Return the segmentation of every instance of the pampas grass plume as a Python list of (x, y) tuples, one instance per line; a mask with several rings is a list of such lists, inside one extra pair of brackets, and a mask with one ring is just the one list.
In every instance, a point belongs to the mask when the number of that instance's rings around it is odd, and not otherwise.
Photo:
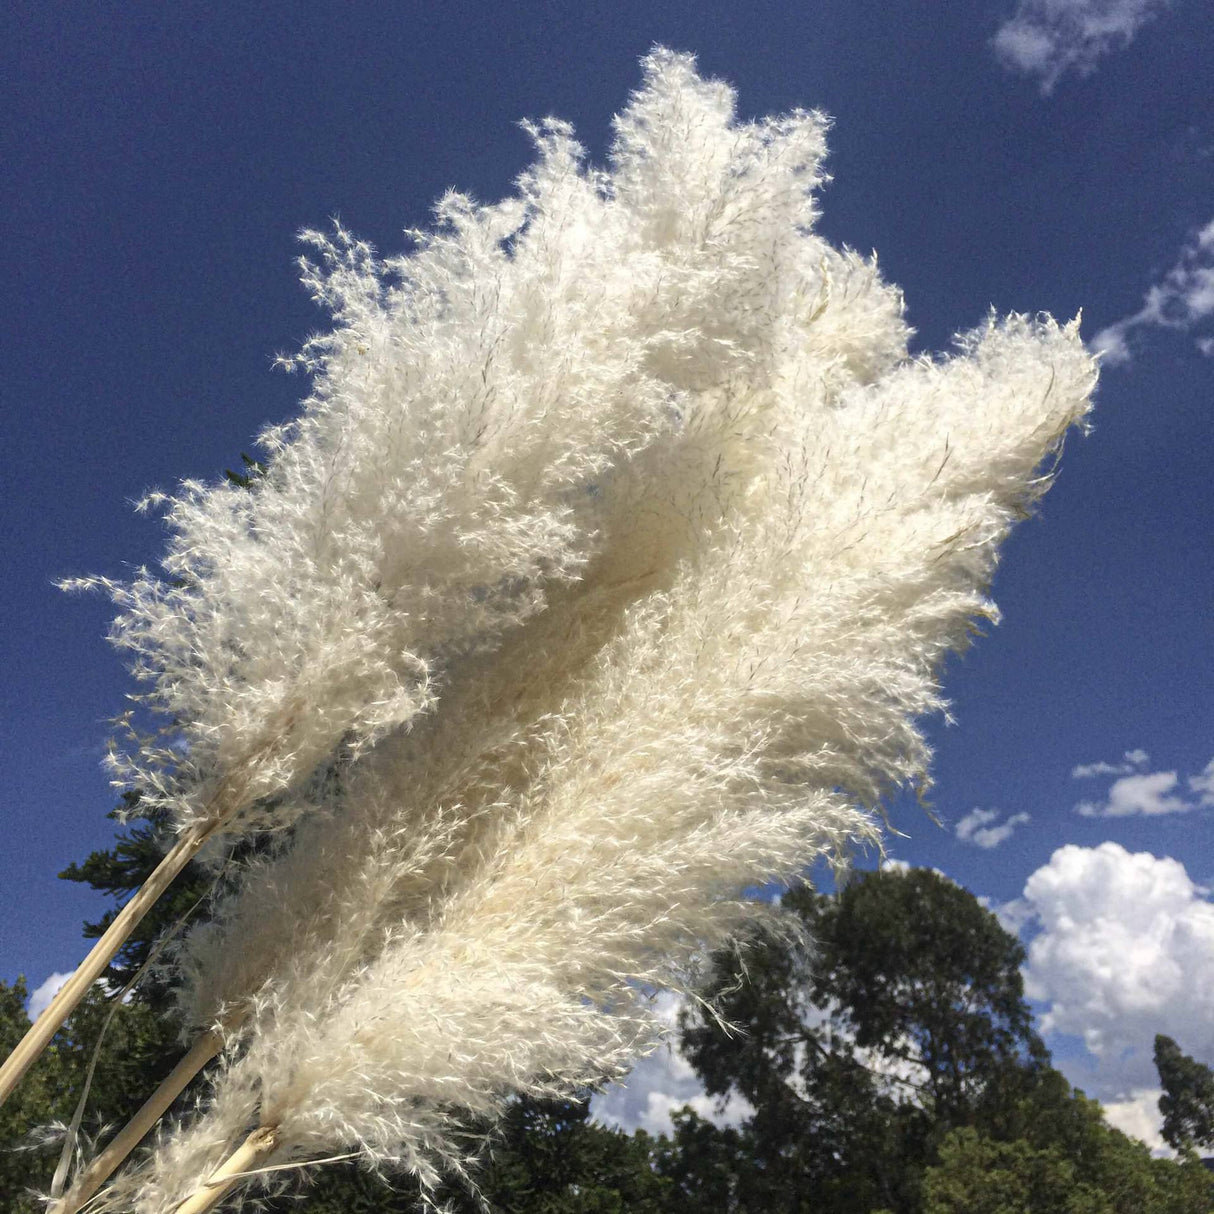
[[(1050, 484), (1042, 465), (1086, 413), (1096, 374), (1073, 325), (1019, 315), (980, 324), (946, 358), (909, 358), (900, 297), (869, 262), (813, 234), (826, 120), (810, 112), (739, 124), (729, 88), (697, 76), (692, 58), (657, 49), (643, 61), (644, 83), (617, 119), (609, 171), (590, 170), (565, 123), (529, 125), (539, 153), (512, 200), (487, 207), (450, 194), (409, 256), (385, 262), (347, 235), (309, 237), (321, 256), (305, 278), (338, 323), (300, 355), (315, 384), (299, 420), (267, 434), (269, 470), (253, 489), (189, 487), (168, 503), (171, 584), (148, 575), (112, 590), (123, 608), (115, 638), (138, 656), (157, 706), (181, 719), (187, 757), (158, 793), (188, 825), (218, 774), (248, 766), (244, 824), (293, 828), (224, 890), (213, 919), (175, 952), (186, 1030), (224, 1029), (229, 1047), (197, 1114), (172, 1127), (109, 1192), (104, 1207), (168, 1214), (256, 1130), (258, 1166), (355, 1153), (370, 1166), (407, 1168), (427, 1183), (470, 1167), (469, 1125), (492, 1123), (515, 1093), (552, 1094), (622, 1075), (657, 1035), (653, 990), (694, 987), (698, 959), (770, 914), (743, 893), (879, 837), (875, 815), (891, 791), (927, 782), (929, 753), (918, 721), (942, 708), (940, 663), (997, 612), (987, 593), (1001, 541)], [(134, 758), (135, 778), (157, 781), (155, 758)], [(306, 778), (340, 752), (326, 780)]]

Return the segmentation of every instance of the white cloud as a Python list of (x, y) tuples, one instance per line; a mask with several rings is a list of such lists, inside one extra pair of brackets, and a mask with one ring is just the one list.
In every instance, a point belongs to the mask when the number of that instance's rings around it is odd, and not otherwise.
[[(913, 865), (906, 861), (887, 854), (880, 860), (879, 869), (883, 872), (893, 872), (903, 875), (907, 875), (915, 869), (927, 866)], [(946, 880), (953, 881), (951, 877), (938, 867), (932, 866), (927, 870)]]
[(632, 1132), (641, 1128), (652, 1134), (670, 1134), (672, 1129), (671, 1114), (688, 1104), (702, 1117), (720, 1126), (739, 1124), (754, 1111), (744, 1098), (732, 1093), (722, 1108), (716, 1099), (706, 1094), (694, 1070), (678, 1049), (674, 1033), (682, 1000), (673, 993), (665, 992), (657, 996), (655, 1011), (670, 1035), (655, 1051), (640, 1060), (624, 1082), (612, 1084), (591, 1100), (591, 1114), (597, 1122)]
[(71, 977), (71, 973), (64, 973), (54, 972), (47, 977), (31, 994), (28, 1002), (27, 1013), (33, 1022), (51, 1002), (57, 992), (67, 981)]
[(959, 821), (955, 828), (956, 837), (961, 841), (985, 849), (992, 849), (1007, 840), (1018, 826), (1031, 821), (1029, 813), (1022, 812), (1009, 816), (1000, 825), (993, 825), (1002, 815), (1002, 810), (974, 808)]
[(1191, 792), (1198, 796), (1198, 806), (1203, 807), (1214, 807), (1214, 759), (1211, 759), (1201, 773), (1188, 779), (1187, 783)]
[(1125, 751), (1122, 763), (1112, 764), (1102, 761), (1078, 765), (1071, 770), (1072, 778), (1081, 779), (1104, 775), (1122, 775), (1129, 774), (1146, 765), (1149, 760), (1149, 754), (1141, 748)]
[(991, 45), (1006, 67), (1040, 78), (1042, 94), (1049, 95), (1064, 74), (1072, 70), (1083, 76), (1093, 71), (1098, 60), (1111, 51), (1128, 46), (1142, 26), (1169, 6), (1170, 0), (1019, 0), (1015, 12), (996, 32)]
[(979, 808), (974, 808), (955, 825), (955, 835), (963, 841), (969, 841), (975, 832), (995, 821), (1000, 815), (1001, 811), (996, 809), (986, 810)]
[(1018, 938), (1026, 925), (1032, 921), (1034, 913), (1032, 906), (1021, 897), (1002, 902), (988, 896), (979, 896), (978, 901), (984, 908), (994, 914), (1006, 932)]
[[(1130, 338), (1136, 331), (1146, 328), (1162, 328), (1188, 332), (1214, 318), (1214, 218), (1182, 250), (1176, 263), (1160, 282), (1149, 288), (1139, 310), (1100, 331), (1089, 343), (1092, 350), (1102, 354), (1104, 365), (1122, 365), (1132, 359)], [(1214, 337), (1202, 335), (1195, 338), (1198, 349), (1206, 357), (1214, 357)]]
[[(1124, 817), (1136, 815), (1153, 816), (1191, 811), (1198, 808), (1214, 806), (1214, 759), (1201, 773), (1188, 779), (1186, 783), (1192, 796), (1186, 796), (1180, 789), (1180, 780), (1177, 771), (1137, 772), (1123, 776), (1112, 783), (1105, 798), (1099, 801), (1087, 800), (1076, 805), (1076, 812), (1086, 817)], [(1118, 766), (1097, 763), (1076, 767), (1071, 774), (1082, 777), (1100, 774), (1114, 774), (1127, 769)]]
[(1175, 1152), (1166, 1143), (1162, 1135), (1162, 1117), (1158, 1108), (1158, 1102), (1163, 1090), (1156, 1088), (1136, 1089), (1124, 1100), (1106, 1102), (1102, 1105), (1107, 1121), (1117, 1129), (1143, 1142), (1158, 1156), (1174, 1156)]
[(1087, 1057), (1063, 1058), (1059, 1065), (1077, 1085), (1107, 1103), (1131, 1103), (1158, 1082), (1153, 1063), (1153, 1043), (1156, 1032), (1174, 1037), (1186, 1052), (1200, 1058), (1214, 1058), (1214, 1021), (1208, 1013), (1214, 998), (1214, 907), (1178, 861), (1145, 853), (1132, 854), (1114, 842), (1093, 848), (1065, 845), (1027, 880), (1022, 899), (1039, 930), (1029, 943), (1025, 973), (1027, 994), (1045, 1006), (1040, 1021), (1043, 1034), (1068, 1034), (1084, 1043)]
[(1077, 765), (1072, 769), (1071, 776), (1076, 779), (1082, 779), (1105, 775), (1113, 775), (1126, 774), (1134, 770), (1129, 764), (1113, 764), (1102, 761)]
[(1104, 802), (1081, 802), (1076, 807), (1077, 812), (1086, 817), (1124, 817), (1138, 814), (1153, 816), (1186, 811), (1195, 807), (1181, 797), (1172, 794), (1179, 781), (1175, 770), (1126, 776), (1114, 782)]

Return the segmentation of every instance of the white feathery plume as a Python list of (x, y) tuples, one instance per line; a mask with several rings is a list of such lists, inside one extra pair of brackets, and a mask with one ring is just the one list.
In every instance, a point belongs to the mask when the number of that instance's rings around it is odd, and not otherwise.
[[(145, 570), (130, 586), (104, 582), (121, 607), (112, 639), (135, 654), (135, 672), (153, 685), (146, 699), (176, 725), (180, 744), (116, 760), (126, 779), (170, 808), (179, 827), (213, 819), (215, 797), (239, 774), (240, 794), (221, 829), (239, 826), (237, 812), (306, 776), (340, 744), (348, 754), (434, 705), (434, 681), (454, 655), (489, 645), (544, 606), (551, 587), (585, 581), (588, 564), (627, 514), (631, 538), (656, 489), (666, 514), (684, 526), (697, 524), (705, 483), (703, 431), (733, 419), (740, 382), (761, 380), (780, 359), (783, 328), (807, 306), (822, 312), (828, 378), (869, 378), (906, 352), (900, 301), (860, 259), (794, 238), (811, 223), (825, 122), (813, 113), (733, 127), (733, 95), (724, 85), (696, 79), (689, 62), (673, 57), (618, 122), (614, 175), (587, 171), (567, 123), (527, 124), (540, 158), (519, 180), (519, 196), (485, 208), (451, 192), (436, 206), (436, 232), (413, 231), (416, 252), (384, 262), (344, 232), (303, 234), (322, 254), (321, 266), (304, 261), (304, 281), (335, 318), (332, 332), (312, 339), (294, 361), (315, 380), (300, 419), (262, 433), (270, 466), (251, 486), (185, 484), (177, 498), (161, 497), (173, 532), (162, 578)], [(259, 822), (287, 826), (293, 798), (262, 805)], [(826, 308), (832, 289), (858, 293), (866, 307)], [(839, 312), (865, 322), (845, 332)]]
[[(782, 330), (761, 320), (781, 317), (791, 292), (797, 307), (810, 305), (826, 330), (850, 331), (832, 313), (864, 303), (865, 357), (853, 360), (845, 342), (834, 342), (827, 378), (853, 378), (904, 353), (906, 333), (897, 292), (881, 286), (871, 265), (820, 245), (807, 259), (796, 233), (813, 219), (810, 195), (823, 149), (822, 118), (806, 114), (731, 130), (732, 95), (721, 86), (698, 81), (688, 61), (672, 57), (622, 120), (615, 178), (580, 170), (578, 148), (561, 122), (531, 129), (540, 145), (540, 164), (520, 180), (528, 217), (516, 231), (517, 202), (477, 211), (443, 204), (455, 234), (417, 238), (424, 251), (395, 272), (426, 298), (456, 294), (501, 302), (503, 277), (538, 278), (518, 244), (541, 249), (544, 272), (525, 316), (497, 337), (480, 374), (483, 389), (502, 341), (524, 359), (547, 349), (562, 402), (567, 380), (613, 385), (626, 402), (639, 398), (651, 428), (620, 426), (615, 463), (598, 463), (572, 496), (576, 513), (586, 516), (589, 554), (575, 580), (554, 580), (545, 597), (552, 620), (543, 622), (569, 656), (548, 665), (548, 678), (559, 680), (605, 638), (625, 602), (669, 581), (679, 556), (716, 525), (764, 452), (770, 403), (760, 391), (738, 391), (778, 362)], [(372, 350), (366, 337), (375, 327), (379, 279), (363, 266), (369, 254), (343, 237), (352, 252), (345, 260), (333, 253), (328, 278), (316, 275), (317, 290), (340, 315), (338, 334), (312, 344), (313, 353), (354, 341), (355, 365)], [(234, 825), (214, 808), (225, 803), (228, 818), (248, 800), (255, 771), (270, 772), (286, 736), (269, 731), (255, 764), (233, 764), (178, 847), (177, 864), (212, 831)], [(708, 160), (682, 155), (657, 168), (635, 149), (638, 131), (648, 126), (711, 135), (718, 145)], [(303, 429), (250, 494), (226, 486), (180, 510), (221, 503), (220, 517), (267, 501), (283, 512), (282, 495), (270, 496), (276, 470), (313, 450)], [(544, 417), (546, 427), (585, 426), (593, 457), (601, 400), (584, 400), (581, 410), (550, 407)], [(318, 790), (297, 789), (261, 805), (261, 822), (290, 823)], [(485, 652), (487, 628), (476, 642), (448, 642), (442, 667), (443, 683), (458, 684), (462, 659)], [(483, 269), (485, 232), (511, 231), (506, 268)], [(178, 788), (203, 789), (193, 743), (173, 773)], [(432, 600), (430, 565), (441, 573), (449, 561), (418, 545), (419, 585)], [(519, 437), (513, 433), (497, 462), (516, 467)], [(389, 443), (381, 436), (364, 453), (372, 465)], [(446, 274), (446, 262), (480, 267), (476, 274)], [(762, 221), (783, 234), (774, 247), (756, 224)], [(550, 441), (543, 460), (570, 462)], [(469, 598), (479, 612), (487, 595), (478, 583)], [(577, 372), (560, 369), (574, 349)], [(414, 361), (423, 368), (433, 353), (423, 348)], [(429, 527), (405, 513), (401, 526)], [(170, 787), (157, 785), (160, 801), (172, 800)], [(335, 373), (321, 365), (321, 389)]]
[[(426, 652), (444, 656), (450, 692), (412, 735), (387, 737), (345, 771), (287, 850), (252, 870), (211, 928), (183, 948), (186, 1020), (204, 1026), (240, 1002), (244, 1026), (202, 1114), (173, 1132), (108, 1194), (107, 1205), (163, 1214), (187, 1197), (256, 1126), (258, 1163), (349, 1153), (415, 1170), (425, 1181), (465, 1163), (468, 1120), (495, 1116), (514, 1092), (549, 1093), (621, 1073), (656, 1032), (644, 998), (653, 986), (687, 984), (695, 957), (744, 929), (757, 913), (741, 892), (876, 835), (870, 813), (893, 787), (926, 780), (928, 753), (916, 720), (943, 707), (936, 680), (942, 661), (995, 606), (984, 595), (1002, 537), (1049, 484), (1038, 468), (1086, 412), (1095, 374), (1074, 326), (1016, 316), (963, 337), (950, 360), (907, 359), (899, 298), (865, 261), (833, 251), (810, 231), (824, 122), (815, 114), (737, 125), (728, 88), (696, 77), (692, 59), (657, 50), (644, 61), (646, 83), (617, 122), (611, 174), (584, 173), (571, 157), (548, 239), (572, 242), (578, 256), (543, 280), (541, 312), (498, 335), (495, 347), (529, 348), (528, 334), (557, 332), (547, 356), (569, 347), (565, 272), (588, 275), (578, 288), (580, 359), (623, 365), (644, 390), (643, 441), (625, 441), (636, 412), (621, 422), (615, 461), (581, 462), (576, 421), (557, 403), (532, 438), (570, 427), (528, 465), (539, 485), (553, 460), (564, 521), (584, 518), (575, 563), (504, 572), (524, 584), (473, 581), (434, 537), (435, 574), (411, 573), (427, 602), (474, 586), (508, 600), (494, 626), (470, 608)], [(480, 299), (501, 280), (486, 217), (513, 212), (462, 206), (448, 234), (422, 244), (461, 265), (480, 256), (464, 283)], [(540, 134), (541, 168), (521, 179), (524, 199), (559, 148), (574, 148), (566, 127), (549, 122)], [(388, 721), (353, 715), (342, 728), (372, 738)], [(599, 372), (582, 365), (561, 373), (593, 381)], [(418, 359), (436, 338), (418, 330)], [(424, 288), (444, 297), (442, 275)]]
[[(802, 231), (814, 216), (809, 190), (818, 182), (824, 120), (809, 113), (739, 128), (733, 124), (733, 95), (722, 85), (698, 80), (685, 56), (656, 56), (650, 64), (650, 84), (620, 120), (614, 176), (577, 171), (576, 147), (565, 125), (550, 120), (539, 133), (541, 165), (521, 179), (525, 197), (540, 193), (538, 179), (559, 178), (565, 210), (548, 217), (564, 245), (525, 229), (536, 244), (551, 243), (559, 281), (579, 280), (578, 297), (595, 301), (592, 317), (545, 287), (536, 306), (546, 329), (560, 329), (559, 348), (569, 350), (566, 329), (580, 324), (579, 377), (599, 382), (605, 377), (584, 366), (605, 355), (631, 369), (623, 377), (647, 399), (661, 401), (660, 420), (642, 445), (634, 439), (627, 460), (583, 478), (578, 507), (594, 519), (593, 551), (581, 565), (576, 580), (547, 592), (548, 611), (534, 626), (506, 631), (495, 675), (479, 660), (448, 659), (443, 672), (450, 693), (477, 707), (480, 716), (457, 742), (444, 717), (437, 725), (443, 740), (428, 739), (419, 749), (471, 758), (485, 745), (479, 739), (510, 724), (497, 700), (518, 706), (525, 682), (540, 683), (548, 698), (610, 636), (628, 602), (673, 580), (678, 563), (715, 531), (770, 454), (777, 401), (763, 386), (784, 355), (790, 306), (811, 311), (826, 331), (866, 333), (863, 358), (833, 339), (829, 360), (815, 359), (820, 375), (851, 383), (905, 354), (906, 331), (897, 292), (881, 285), (870, 265), (814, 240), (807, 251)], [(709, 155), (688, 154), (682, 136), (675, 151), (646, 145), (639, 133), (651, 128), (662, 133), (697, 132)], [(309, 798), (296, 795), (275, 803), (275, 812), (289, 821)], [(424, 552), (417, 558), (419, 583), (444, 562)], [(398, 737), (387, 744), (409, 754), (416, 780), (419, 745)], [(510, 342), (531, 348), (533, 333), (510, 331)], [(467, 223), (478, 232), (492, 225), (470, 212)], [(491, 216), (516, 213), (515, 204), (484, 209)], [(355, 292), (343, 281), (333, 305)], [(857, 317), (852, 326), (834, 317), (839, 310)], [(411, 338), (427, 354), (429, 334)], [(450, 289), (436, 273), (435, 295)], [(404, 514), (399, 526), (426, 526)], [(362, 336), (372, 325), (362, 321), (351, 329)], [(427, 250), (444, 242), (419, 236)], [(496, 290), (498, 271), (484, 273)], [(278, 459), (294, 455), (298, 441)]]
[[(143, 700), (167, 720), (163, 733), (112, 757), (117, 773), (167, 814), (180, 839), (0, 1072), (2, 1100), (153, 901), (191, 857), (223, 854), (211, 841), (256, 828), (288, 828), (313, 797), (294, 793), (337, 752), (349, 763), (368, 745), (434, 707), (437, 690), (459, 657), (483, 651), (544, 607), (555, 590), (648, 578), (731, 492), (704, 464), (742, 425), (733, 386), (759, 376), (778, 358), (779, 326), (791, 290), (823, 309), (832, 277), (870, 283), (868, 360), (891, 362), (906, 345), (899, 303), (859, 262), (822, 249), (808, 268), (794, 238), (770, 247), (763, 231), (807, 226), (824, 122), (808, 114), (733, 129), (730, 90), (695, 79), (690, 62), (671, 57), (621, 122), (614, 176), (589, 171), (566, 123), (529, 126), (540, 153), (513, 200), (482, 208), (453, 193), (438, 204), (436, 232), (415, 234), (416, 252), (387, 262), (340, 230), (333, 240), (307, 232), (323, 264), (305, 263), (305, 280), (335, 317), (333, 332), (310, 341), (297, 361), (315, 377), (300, 419), (264, 433), (270, 463), (251, 486), (187, 484), (164, 503), (172, 533), (162, 576), (143, 570), (130, 585), (89, 578), (71, 584), (106, 588), (121, 609), (111, 634), (150, 688)], [(675, 143), (648, 147), (650, 128)], [(688, 154), (686, 139), (712, 154)]]
[[(548, 588), (578, 579), (601, 531), (602, 498), (591, 489), (670, 428), (668, 388), (638, 367), (629, 300), (604, 301), (602, 283), (623, 274), (603, 261), (612, 244), (590, 212), (580, 232), (563, 227), (570, 208), (604, 211), (591, 181), (578, 171), (579, 150), (564, 131), (536, 132), (542, 159), (522, 181), (522, 197), (483, 209), (452, 193), (437, 207), (438, 233), (416, 234), (417, 252), (387, 263), (339, 230), (336, 239), (304, 233), (321, 250), (324, 266), (305, 265), (305, 281), (336, 318), (333, 332), (310, 340), (298, 360), (315, 378), (300, 419), (262, 434), (270, 465), (249, 487), (188, 485), (167, 504), (172, 536), (163, 579), (145, 571), (131, 586), (109, 585), (121, 608), (113, 640), (136, 655), (136, 673), (153, 683), (147, 700), (178, 724), (182, 743), (162, 770), (162, 746), (132, 760), (125, 776), (169, 805), (180, 828), (212, 816), (215, 783), (243, 771), (242, 808), (305, 777), (341, 743), (347, 755), (434, 705), (433, 675), (458, 652), (495, 643), (501, 633), (543, 607)], [(262, 822), (287, 826), (296, 798), (263, 807)]]

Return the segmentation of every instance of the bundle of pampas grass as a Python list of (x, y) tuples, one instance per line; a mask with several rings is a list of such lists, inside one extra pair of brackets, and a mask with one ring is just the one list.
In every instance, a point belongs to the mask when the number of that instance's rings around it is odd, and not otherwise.
[[(771, 914), (743, 893), (879, 836), (873, 815), (889, 792), (928, 779), (920, 718), (941, 709), (940, 663), (996, 611), (986, 592), (1001, 541), (1050, 484), (1042, 466), (1087, 411), (1096, 373), (1073, 325), (1012, 315), (963, 335), (949, 358), (909, 358), (900, 296), (867, 261), (813, 234), (826, 120), (812, 112), (741, 124), (728, 86), (699, 78), (692, 58), (657, 49), (643, 61), (644, 83), (617, 120), (609, 170), (592, 170), (564, 123), (530, 126), (539, 154), (513, 199), (488, 207), (451, 194), (411, 254), (386, 262), (345, 234), (307, 237), (321, 252), (304, 277), (336, 322), (300, 356), (314, 383), (299, 420), (266, 433), (267, 470), (247, 488), (190, 485), (167, 504), (174, 535), (164, 572), (109, 588), (122, 609), (114, 631), (179, 734), (134, 750), (124, 769), (198, 851), (271, 827), (279, 841), (222, 886), (210, 921), (172, 949), (184, 1034), (194, 1043), (170, 1097), (212, 1056), (223, 1056), (193, 1114), (170, 1127), (97, 1199), (102, 1209), (197, 1213), (311, 1160), (340, 1156), (413, 1172), (427, 1184), (470, 1165), (469, 1124), (491, 1124), (514, 1094), (557, 1094), (623, 1074), (657, 1035), (651, 992), (693, 986), (697, 959)], [(166, 1104), (154, 1098), (139, 1129), (83, 1170), (57, 1210), (77, 1210)]]

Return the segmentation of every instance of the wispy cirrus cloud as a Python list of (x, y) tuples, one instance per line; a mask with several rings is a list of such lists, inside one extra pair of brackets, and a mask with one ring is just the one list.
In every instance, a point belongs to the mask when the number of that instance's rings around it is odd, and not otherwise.
[(957, 840), (984, 849), (991, 849), (1006, 841), (1014, 832), (1017, 827), (1031, 820), (1031, 816), (1025, 812), (1016, 813), (999, 820), (1003, 815), (1003, 810), (975, 808), (958, 821), (954, 829)]
[(1171, 0), (1019, 0), (1015, 12), (998, 30), (991, 42), (996, 54), (1006, 67), (1039, 78), (1042, 94), (1049, 95), (1063, 76), (1071, 70), (1082, 76), (1092, 72), (1101, 57), (1129, 45), (1143, 25), (1168, 8)]
[(1214, 219), (1211, 219), (1182, 250), (1176, 263), (1161, 281), (1149, 288), (1138, 311), (1102, 329), (1089, 343), (1090, 349), (1101, 354), (1104, 365), (1123, 365), (1132, 360), (1131, 337), (1144, 329), (1161, 328), (1184, 332), (1195, 332), (1195, 344), (1205, 357), (1214, 357), (1214, 332), (1203, 332), (1214, 319)]
[(1189, 777), (1187, 783), (1191, 794), (1196, 797), (1198, 806), (1205, 808), (1214, 807), (1214, 759), (1211, 760), (1199, 774)]

